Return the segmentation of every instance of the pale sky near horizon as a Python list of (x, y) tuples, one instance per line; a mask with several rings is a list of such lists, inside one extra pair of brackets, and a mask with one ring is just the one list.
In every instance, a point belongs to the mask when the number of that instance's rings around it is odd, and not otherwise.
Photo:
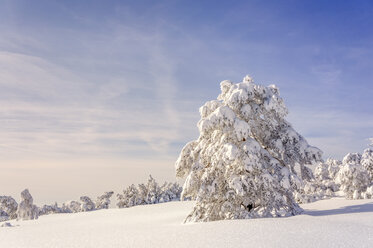
[(39, 204), (73, 200), (84, 194), (94, 197), (106, 190), (119, 190), (133, 183), (144, 182), (150, 173), (159, 181), (174, 180), (174, 162), (185, 143), (198, 137), (196, 124), (199, 119), (198, 108), (205, 102), (216, 98), (219, 93), (219, 82), (226, 79), (238, 82), (249, 73), (257, 83), (278, 86), (290, 113), (288, 119), (299, 133), (305, 136), (309, 143), (322, 149), (325, 158), (334, 157), (341, 159), (347, 152), (362, 152), (373, 135), (373, 34), (373, 3), (368, 1), (209, 1), (78, 1), (53, 1), (0, 0), (0, 174), (0, 195), (12, 195), (18, 200), (20, 191), (27, 187)]

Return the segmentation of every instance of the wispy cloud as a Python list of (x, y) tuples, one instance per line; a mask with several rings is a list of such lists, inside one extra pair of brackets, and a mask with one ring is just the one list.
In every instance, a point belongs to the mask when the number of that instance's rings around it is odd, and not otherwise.
[[(80, 154), (93, 155), (109, 153), (119, 155), (121, 150), (133, 150), (131, 146), (145, 153), (160, 154), (160, 156), (170, 156), (170, 143), (182, 138), (180, 131), (180, 119), (176, 106), (183, 101), (175, 99), (177, 89), (171, 64), (158, 48), (149, 47), (150, 55), (148, 62), (147, 84), (148, 88), (144, 90), (141, 86), (137, 88), (128, 78), (118, 79), (112, 79), (107, 83), (94, 85), (85, 78), (63, 67), (52, 63), (40, 57), (8, 52), (0, 52), (0, 95), (1, 99), (0, 120), (3, 126), (0, 132), (2, 143), (2, 154), (8, 156), (10, 150), (17, 155), (22, 152), (23, 156), (42, 153), (47, 154)], [(136, 144), (135, 140), (147, 143), (149, 147), (140, 147)], [(109, 143), (118, 145), (116, 147)], [(123, 152), (127, 156), (131, 155)]]
[(296, 108), (290, 109), (289, 121), (294, 125), (296, 130), (306, 137), (310, 144), (321, 148), (324, 152), (324, 158), (332, 157), (340, 159), (349, 152), (362, 152), (367, 146), (367, 140), (373, 131), (373, 117), (370, 115), (361, 116), (363, 115), (328, 108), (322, 109), (318, 109), (317, 107), (309, 108)]

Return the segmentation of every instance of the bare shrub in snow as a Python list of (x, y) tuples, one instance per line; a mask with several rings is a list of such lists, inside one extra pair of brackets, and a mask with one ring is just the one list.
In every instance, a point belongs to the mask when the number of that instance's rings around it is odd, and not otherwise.
[(110, 204), (110, 199), (114, 193), (113, 191), (108, 191), (110, 192), (106, 192), (102, 195), (98, 197), (97, 196), (96, 205), (96, 209), (108, 209)]
[(0, 221), (2, 221), (10, 219), (16, 219), (17, 217), (17, 211), (18, 205), (15, 199), (10, 196), (0, 196)]
[(37, 219), (38, 217), (39, 211), (37, 206), (35, 205), (33, 205), (33, 199), (28, 189), (25, 189), (25, 190), (21, 192), (21, 201), (19, 205), (18, 204), (17, 215), (17, 219), (22, 220), (28, 220)]
[(118, 200), (117, 205), (119, 208), (123, 208), (146, 204), (153, 204), (172, 201), (175, 200), (179, 200), (181, 191), (181, 187), (176, 183), (168, 183), (166, 182), (160, 187), (151, 175), (150, 175), (146, 184), (139, 184), (137, 187), (133, 184), (124, 190), (122, 194), (118, 194), (117, 197)]
[(367, 189), (371, 182), (370, 181), (369, 175), (367, 171), (360, 163), (361, 159), (361, 155), (358, 153), (349, 153), (344, 157), (343, 161), (343, 165), (339, 171), (336, 180), (337, 183), (341, 185), (340, 188), (344, 193), (347, 199), (360, 199), (364, 197), (364, 193)]
[[(207, 102), (200, 109), (201, 119), (198, 124), (200, 135), (198, 139), (187, 144), (182, 150), (176, 164), (176, 176), (182, 178), (186, 177), (181, 198), (190, 197), (197, 201), (192, 213), (187, 217), (186, 221), (209, 221), (227, 219), (295, 215), (302, 211), (293, 198), (293, 188), (301, 187), (301, 179), (309, 180), (312, 174), (304, 165), (321, 161), (322, 152), (317, 148), (309, 146), (305, 139), (295, 131), (285, 119), (287, 110), (277, 88), (273, 85), (266, 87), (254, 84), (253, 80), (248, 76), (240, 83), (234, 84), (229, 81), (221, 81), (221, 93), (216, 100)], [(295, 175), (295, 165), (300, 165), (300, 179)]]

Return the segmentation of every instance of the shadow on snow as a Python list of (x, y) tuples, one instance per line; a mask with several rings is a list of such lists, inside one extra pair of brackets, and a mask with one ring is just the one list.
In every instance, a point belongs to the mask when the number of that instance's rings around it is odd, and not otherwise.
[(366, 204), (347, 206), (342, 208), (325, 210), (305, 210), (303, 214), (306, 215), (315, 216), (319, 216), (336, 215), (343, 214), (360, 213), (373, 212), (373, 202), (371, 203), (364, 203)]

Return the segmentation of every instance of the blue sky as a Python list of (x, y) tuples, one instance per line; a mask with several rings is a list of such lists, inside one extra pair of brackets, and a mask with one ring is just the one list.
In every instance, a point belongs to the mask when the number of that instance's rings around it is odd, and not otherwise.
[[(258, 83), (266, 85), (274, 83), (278, 86), (290, 112), (288, 119), (310, 143), (322, 149), (326, 158), (330, 156), (341, 159), (347, 152), (360, 152), (367, 146), (368, 138), (373, 136), (373, 31), (373, 2), (367, 1), (80, 1), (0, 1), (0, 155), (2, 159), (0, 168), (7, 177), (0, 185), (3, 194), (18, 194), (25, 186), (36, 193), (40, 201), (71, 199), (84, 193), (93, 194), (143, 181), (150, 173), (160, 180), (174, 180), (173, 164), (185, 143), (198, 137), (196, 125), (199, 118), (198, 109), (204, 102), (216, 98), (219, 93), (219, 82), (227, 78), (238, 83), (247, 73)], [(58, 199), (49, 196), (59, 191)]]

